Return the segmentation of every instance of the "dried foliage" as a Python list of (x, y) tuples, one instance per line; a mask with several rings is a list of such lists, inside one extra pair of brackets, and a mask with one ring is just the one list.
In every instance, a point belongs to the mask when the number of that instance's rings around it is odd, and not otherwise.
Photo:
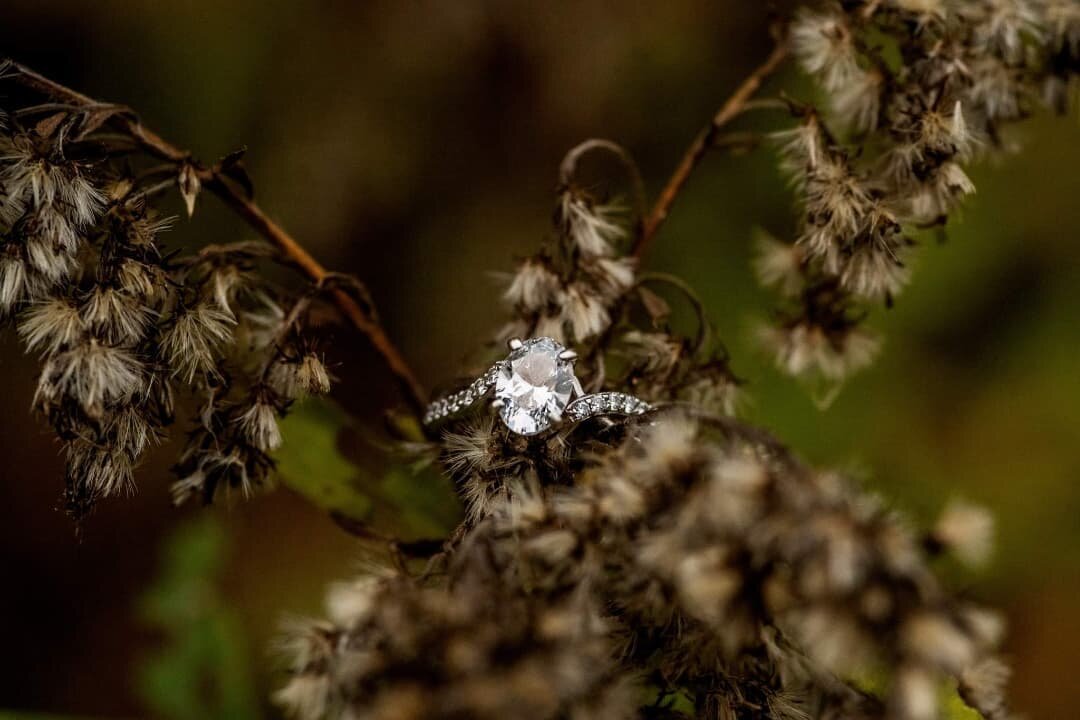
[[(925, 534), (841, 474), (808, 467), (770, 434), (736, 420), (742, 386), (692, 290), (675, 277), (639, 272), (638, 258), (701, 157), (789, 51), (821, 87), (825, 109), (787, 97), (759, 102), (796, 120), (774, 136), (800, 211), (799, 235), (791, 244), (761, 236), (756, 271), (787, 303), (761, 335), (783, 370), (834, 388), (873, 359), (879, 340), (862, 324), (869, 304), (890, 304), (908, 280), (912, 230), (941, 223), (974, 188), (963, 166), (1006, 145), (1000, 130), (1043, 104), (1064, 112), (1080, 67), (1080, 10), (1069, 0), (876, 0), (824, 3), (804, 9), (776, 32), (778, 47), (696, 139), (652, 212), (644, 213), (640, 177), (625, 151), (608, 141), (589, 141), (571, 152), (562, 167), (552, 235), (537, 254), (520, 262), (504, 294), (514, 316), (498, 336), (547, 336), (574, 345), (584, 387), (632, 392), (658, 409), (630, 421), (596, 418), (537, 437), (517, 436), (492, 418), (456, 420), (444, 433), (408, 437), (401, 451), (443, 467), (467, 504), (466, 520), (422, 569), (404, 560), (406, 546), (392, 544), (397, 563), (331, 590), (327, 620), (294, 623), (285, 646), (291, 674), (276, 700), (303, 720), (322, 718), (872, 718), (927, 720), (937, 717), (941, 692), (954, 692), (987, 720), (1010, 717), (1003, 689), (1009, 671), (997, 656), (1003, 621), (943, 587), (930, 563), (943, 552), (977, 565), (989, 554), (993, 520), (977, 506), (955, 502)], [(237, 156), (204, 167), (152, 135), (122, 110), (61, 90), (77, 108), (23, 104), (7, 117), (0, 145), (0, 309), (44, 363), (35, 406), (51, 422), (68, 453), (67, 505), (82, 515), (95, 499), (131, 488), (133, 468), (185, 400), (191, 440), (178, 465), (177, 499), (264, 484), (282, 436), (276, 422), (298, 396), (327, 393), (330, 378), (305, 333), (311, 302), (327, 290), (377, 348), (408, 392), (417, 387), (380, 327), (363, 287), (321, 269), (237, 189), (250, 187)], [(165, 252), (159, 238), (170, 224), (153, 210), (162, 190), (177, 188), (190, 215), (206, 187), (215, 188), (271, 242), (210, 248), (180, 258)], [(628, 205), (576, 177), (582, 156), (608, 151), (626, 168), (635, 196)], [(262, 281), (257, 265), (285, 255), (316, 283), (296, 294)], [(14, 66), (6, 74), (56, 101), (57, 87)], [(134, 164), (131, 142), (164, 165)], [(683, 307), (692, 309), (693, 333), (678, 332)], [(352, 525), (368, 541), (385, 539)]]
[[(330, 593), (330, 623), (303, 625), (292, 631), (294, 677), (278, 697), (302, 717), (345, 716), (380, 718), (441, 716), (506, 717), (505, 707), (523, 707), (519, 717), (635, 717), (643, 703), (652, 717), (933, 718), (940, 688), (947, 679), (960, 680), (977, 708), (1000, 702), (1000, 683), (985, 678), (1003, 627), (996, 615), (947, 594), (927, 566), (921, 540), (895, 515), (835, 473), (809, 470), (766, 435), (729, 419), (670, 410), (572, 452), (552, 452), (550, 443), (509, 471), (497, 454), (508, 438), (466, 429), (474, 444), (492, 446), (487, 458), (459, 460), (470, 468), (463, 481), (489, 487), (484, 505), (474, 507), (470, 531), (454, 549), (443, 575), (366, 577)], [(883, 700), (859, 686), (869, 668), (891, 675), (891, 690)], [(501, 481), (496, 492), (484, 475), (494, 470)], [(515, 677), (525, 667), (544, 668), (527, 672), (530, 683)], [(556, 482), (573, 474), (573, 485)], [(523, 633), (534, 639), (520, 647)]]
[[(294, 296), (272, 287), (255, 272), (258, 263), (275, 257), (274, 247), (259, 242), (207, 248), (189, 257), (166, 252), (161, 238), (173, 222), (154, 208), (163, 191), (177, 186), (191, 212), (200, 187), (189, 162), (149, 165), (134, 154), (125, 139), (102, 134), (102, 121), (116, 110), (100, 105), (70, 111), (50, 103), (20, 107), (5, 117), (0, 142), (0, 315), (16, 327), (28, 350), (41, 355), (42, 369), (33, 406), (50, 422), (68, 460), (64, 506), (79, 519), (101, 498), (134, 490), (133, 470), (149, 448), (163, 438), (180, 408), (191, 439), (177, 467), (176, 501), (195, 496), (209, 502), (220, 489), (239, 488), (245, 493), (266, 482), (272, 463), (267, 453), (281, 443), (276, 420), (300, 395), (328, 392), (330, 382), (319, 355), (300, 333), (302, 320), (320, 286)], [(19, 80), (21, 70), (9, 65), (1, 74)]]
[(1010, 149), (1001, 130), (1044, 106), (1064, 114), (1076, 89), (1076, 73), (1080, 65), (1080, 10), (1073, 0), (890, 0), (869, 2), (824, 2), (799, 10), (790, 27), (790, 46), (801, 67), (816, 80), (826, 99), (825, 110), (787, 99), (785, 103), (799, 123), (775, 135), (784, 169), (797, 196), (802, 221), (794, 243), (762, 242), (757, 267), (762, 283), (776, 287), (787, 300), (774, 325), (762, 329), (761, 336), (784, 372), (832, 387), (873, 360), (880, 341), (862, 325), (868, 303), (891, 304), (909, 280), (914, 230), (946, 224), (949, 215), (975, 188), (964, 167), (988, 153)]
[[(928, 563), (943, 551), (977, 564), (989, 552), (989, 516), (970, 504), (953, 504), (932, 531), (921, 537), (877, 499), (861, 491), (847, 477), (805, 466), (771, 436), (713, 408), (679, 400), (688, 385), (701, 397), (728, 398), (737, 384), (722, 358), (701, 352), (709, 333), (683, 339), (667, 325), (668, 304), (642, 285), (626, 282), (623, 294), (605, 296), (603, 273), (581, 273), (574, 280), (596, 294), (607, 316), (579, 367), (587, 384), (635, 389), (663, 408), (631, 424), (601, 418), (539, 438), (521, 438), (491, 418), (462, 421), (427, 451), (437, 454), (467, 502), (467, 521), (445, 550), (418, 576), (404, 569), (366, 576), (333, 588), (328, 601), (329, 620), (294, 625), (286, 643), (293, 676), (276, 698), (299, 718), (478, 717), (935, 718), (939, 695), (951, 682), (986, 717), (1005, 717), (1002, 686), (1006, 676), (995, 652), (1004, 628), (998, 615), (952, 595), (941, 586)], [(559, 269), (581, 255), (584, 235), (609, 221), (605, 207), (571, 184), (561, 190), (554, 237), (537, 257), (522, 261), (508, 297), (518, 312), (515, 332), (532, 330), (541, 311), (558, 318), (573, 299), (549, 293), (543, 306), (530, 302), (538, 283), (555, 288)], [(595, 257), (611, 257), (628, 230), (584, 239)], [(593, 216), (570, 224), (562, 211), (576, 202)], [(884, 678), (889, 689), (883, 695), (869, 689)], [(622, 362), (603, 363), (605, 349)], [(605, 368), (621, 365), (619, 375), (608, 377)]]
[[(474, 717), (935, 718), (950, 687), (984, 718), (1010, 718), (1004, 693), (1009, 671), (996, 653), (1004, 629), (1001, 618), (943, 588), (930, 564), (945, 551), (971, 566), (984, 562), (990, 550), (993, 520), (979, 507), (957, 502), (924, 534), (841, 474), (808, 468), (769, 434), (734, 420), (739, 384), (689, 289), (676, 279), (638, 274), (623, 255), (638, 223), (614, 216), (612, 199), (574, 185), (571, 170), (584, 151), (579, 147), (565, 161), (553, 237), (539, 254), (520, 263), (505, 295), (516, 315), (501, 337), (547, 335), (575, 343), (585, 386), (633, 391), (661, 408), (645, 418), (622, 424), (600, 421), (526, 441), (489, 419), (461, 423), (432, 446), (469, 504), (466, 524), (421, 576), (402, 571), (334, 589), (329, 622), (294, 629), (293, 678), (277, 698), (299, 716), (376, 718), (460, 715)], [(784, 370), (833, 388), (876, 356), (879, 341), (862, 325), (868, 303), (891, 303), (907, 281), (912, 230), (941, 223), (973, 187), (962, 165), (1004, 146), (1000, 128), (1029, 114), (1043, 99), (1060, 112), (1078, 66), (1076, 5), (1058, 2), (832, 2), (801, 11), (780, 39), (822, 86), (828, 109), (789, 99), (760, 106), (786, 109), (797, 123), (774, 136), (803, 217), (795, 243), (759, 237), (758, 275), (785, 297), (789, 305), (761, 335)], [(545, 630), (521, 648), (522, 627), (554, 614), (561, 649), (576, 647), (575, 658), (552, 654)], [(698, 311), (699, 332), (692, 339), (675, 332), (669, 319), (679, 295)], [(699, 159), (698, 140), (672, 182), (676, 192)], [(672, 200), (664, 194), (643, 232), (659, 226)], [(739, 111), (730, 104), (704, 132), (708, 136)], [(533, 663), (532, 684), (522, 687), (515, 672)]]

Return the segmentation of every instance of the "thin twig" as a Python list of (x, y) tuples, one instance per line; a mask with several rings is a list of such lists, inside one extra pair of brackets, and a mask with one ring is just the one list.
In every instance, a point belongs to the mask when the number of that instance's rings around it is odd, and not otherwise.
[(339, 527), (355, 537), (387, 545), (391, 551), (399, 554), (407, 558), (432, 558), (441, 554), (444, 550), (448, 540), (436, 538), (427, 538), (412, 540), (401, 540), (376, 531), (363, 521), (355, 519), (337, 511), (330, 511), (330, 517)]
[[(262, 209), (233, 181), (228, 178), (219, 167), (202, 165), (193, 159), (190, 153), (175, 146), (142, 124), (134, 113), (121, 111), (108, 118), (115, 127), (130, 137), (149, 155), (180, 165), (186, 164), (192, 167), (201, 184), (220, 198), (262, 236), (278, 248), (281, 254), (313, 282), (321, 284), (329, 273), (308, 251), (283, 228), (268, 217)], [(332, 295), (337, 306), (355, 328), (366, 336), (396, 379), (415, 414), (422, 412), (426, 402), (426, 393), (396, 345), (392, 342), (370, 308), (365, 309), (344, 290), (334, 290)], [(106, 105), (50, 79), (16, 62), (0, 63), (4, 70), (0, 75), (60, 103), (89, 110), (120, 109), (120, 105)]]
[(789, 53), (786, 35), (780, 34), (772, 51), (766, 60), (749, 75), (728, 99), (713, 117), (708, 125), (700, 131), (683, 156), (679, 164), (659, 195), (645, 223), (632, 251), (633, 256), (640, 258), (646, 252), (659, 229), (666, 219), (676, 199), (691, 175), (711, 147), (720, 130), (745, 110), (748, 104), (765, 80), (778, 69)]

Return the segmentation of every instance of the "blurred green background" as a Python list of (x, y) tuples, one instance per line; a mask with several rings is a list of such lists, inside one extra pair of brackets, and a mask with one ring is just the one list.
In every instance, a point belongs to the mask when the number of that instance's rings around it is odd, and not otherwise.
[[(693, 135), (742, 76), (768, 52), (763, 8), (748, 2), (619, 3), (251, 1), (6, 0), (0, 13), (0, 50), (91, 95), (137, 107), (147, 125), (206, 160), (245, 145), (260, 202), (329, 266), (367, 280), (389, 329), (428, 386), (447, 381), (502, 320), (496, 279), (547, 233), (558, 163), (566, 150), (585, 137), (610, 136), (633, 151), (654, 194)], [(942, 238), (924, 237), (913, 282), (894, 310), (874, 312), (873, 324), (887, 335), (882, 360), (847, 385), (830, 410), (819, 411), (803, 388), (773, 372), (749, 340), (753, 319), (765, 316), (773, 299), (750, 278), (751, 237), (756, 226), (788, 238), (794, 225), (789, 196), (767, 150), (744, 157), (712, 156), (695, 175), (646, 262), (649, 269), (677, 272), (699, 289), (748, 386), (750, 418), (769, 426), (813, 461), (846, 467), (921, 523), (930, 523), (945, 500), (958, 495), (992, 507), (999, 523), (999, 551), (992, 566), (978, 574), (943, 566), (954, 588), (1008, 612), (1016, 705), (1034, 719), (1075, 717), (1080, 691), (1074, 668), (1080, 654), (1080, 225), (1080, 125), (1075, 118), (1038, 117), (1010, 135), (1024, 150), (973, 169), (978, 193)], [(10, 407), (0, 418), (0, 560), (4, 569), (0, 709), (88, 717), (261, 717), (274, 681), (271, 641), (283, 616), (319, 611), (324, 585), (359, 568), (358, 545), (288, 489), (210, 510), (168, 508), (167, 471), (177, 448), (163, 447), (143, 467), (137, 496), (104, 503), (78, 540), (57, 505), (63, 471), (53, 439), (28, 413), (36, 372), (10, 331), (0, 336), (0, 363)], [(343, 332), (329, 350), (338, 377), (335, 398), (371, 428), (394, 398), (391, 385), (362, 341)], [(246, 239), (250, 232), (207, 196), (191, 222), (183, 221), (165, 238), (173, 246)], [(344, 433), (344, 451), (374, 474), (385, 466), (362, 425)], [(790, 67), (778, 82), (805, 96), (810, 90)], [(200, 685), (203, 674), (221, 679), (218, 687)]]

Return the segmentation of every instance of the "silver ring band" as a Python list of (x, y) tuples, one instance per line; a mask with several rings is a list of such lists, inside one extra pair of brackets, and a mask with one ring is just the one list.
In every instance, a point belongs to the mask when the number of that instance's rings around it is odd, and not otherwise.
[(515, 338), (508, 343), (511, 351), (508, 357), (495, 363), (466, 388), (433, 401), (428, 407), (424, 416), (424, 424), (430, 426), (455, 416), (478, 404), (489, 395), (494, 395), (491, 404), (511, 431), (524, 435), (535, 435), (568, 421), (577, 422), (599, 415), (639, 415), (653, 409), (649, 403), (627, 393), (615, 392), (584, 393), (572, 369), (577, 355), (550, 338), (542, 337), (524, 341)]

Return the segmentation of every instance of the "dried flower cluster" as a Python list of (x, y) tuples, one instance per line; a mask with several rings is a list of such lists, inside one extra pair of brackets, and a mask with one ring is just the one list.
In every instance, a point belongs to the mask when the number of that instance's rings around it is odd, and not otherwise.
[(173, 421), (177, 402), (196, 403), (191, 443), (179, 466), (176, 500), (195, 494), (209, 501), (219, 487), (249, 488), (264, 481), (271, 463), (266, 453), (280, 443), (276, 417), (300, 394), (328, 391), (328, 376), (320, 360), (298, 334), (297, 317), (279, 309), (287, 297), (272, 296), (252, 272), (257, 259), (271, 255), (269, 246), (245, 243), (225, 248), (209, 248), (191, 257), (167, 257), (158, 238), (172, 223), (153, 208), (162, 190), (179, 186), (193, 208), (195, 192), (189, 165), (154, 167), (138, 172), (111, 161), (120, 142), (99, 137), (93, 114), (44, 106), (17, 107), (0, 130), (0, 316), (15, 325), (28, 350), (42, 355), (42, 368), (34, 404), (62, 441), (67, 465), (65, 505), (77, 518), (86, 514), (98, 498), (132, 491), (134, 467)]
[[(839, 474), (809, 469), (767, 434), (730, 419), (737, 386), (722, 351), (710, 357), (707, 322), (693, 341), (670, 331), (668, 302), (647, 288), (650, 281), (675, 287), (694, 304), (694, 295), (673, 279), (641, 275), (634, 284), (605, 285), (589, 263), (613, 256), (623, 235), (605, 207), (582, 198), (569, 183), (557, 210), (557, 240), (520, 267), (507, 294), (520, 318), (511, 332), (544, 333), (585, 343), (587, 386), (631, 390), (669, 407), (629, 426), (596, 422), (526, 442), (489, 419), (459, 427), (437, 447), (469, 506), (465, 528), (448, 549), (442, 572), (374, 578), (334, 591), (329, 622), (296, 629), (293, 677), (277, 698), (300, 717), (390, 718), (450, 714), (535, 717), (876, 718), (927, 720), (938, 717), (942, 694), (951, 688), (984, 718), (1011, 718), (1003, 693), (1009, 670), (996, 654), (1004, 626), (998, 615), (948, 593), (931, 570), (932, 557), (947, 551), (969, 565), (986, 561), (993, 525), (986, 511), (965, 503), (951, 503), (932, 530), (919, 537), (904, 520)], [(1050, 2), (897, 3), (830, 3), (798, 15), (788, 37), (804, 68), (818, 78), (829, 99), (828, 113), (788, 101), (799, 125), (777, 136), (803, 212), (800, 235), (793, 245), (762, 237), (758, 275), (792, 302), (778, 326), (762, 332), (785, 371), (835, 384), (873, 359), (879, 343), (861, 324), (866, 303), (890, 302), (908, 280), (909, 230), (941, 222), (973, 188), (961, 165), (1002, 144), (999, 127), (1026, 115), (1042, 96), (1059, 109), (1077, 68), (1076, 5)], [(556, 612), (562, 648), (578, 647), (579, 660), (552, 656), (541, 630), (530, 647), (499, 656), (491, 648), (517, 645), (523, 624)], [(581, 282), (605, 311), (594, 316), (567, 289)], [(528, 687), (504, 678), (525, 663), (540, 665)], [(590, 694), (595, 704), (580, 706), (581, 692), (596, 683), (619, 692)], [(868, 38), (890, 38), (901, 55), (897, 62)], [(690, 410), (673, 408), (691, 385), (699, 390)], [(433, 640), (398, 647), (393, 634)], [(487, 609), (479, 613), (457, 608), (461, 598)], [(499, 611), (515, 607), (516, 623)], [(340, 606), (358, 609), (342, 619)]]
[(1063, 114), (1075, 89), (1080, 60), (1080, 7), (1071, 0), (888, 0), (884, 2), (827, 2), (799, 12), (790, 29), (790, 43), (803, 69), (816, 79), (827, 100), (827, 112), (790, 103), (799, 124), (778, 134), (784, 168), (797, 193), (802, 214), (799, 235), (793, 245), (764, 238), (756, 267), (762, 283), (776, 287), (788, 302), (775, 325), (761, 331), (780, 368), (792, 375), (834, 384), (872, 361), (879, 341), (861, 325), (867, 303), (891, 303), (910, 277), (911, 230), (945, 223), (950, 213), (975, 189), (963, 166), (985, 153), (1003, 149), (1002, 126), (1026, 117), (1042, 103)]
[(506, 337), (548, 336), (563, 342), (581, 343), (594, 339), (605, 332), (611, 325), (611, 308), (634, 283), (634, 267), (629, 258), (615, 256), (616, 245), (629, 236), (618, 205), (598, 200), (571, 185), (564, 190), (556, 213), (557, 237), (541, 254), (522, 262), (505, 293), (506, 300), (518, 309), (521, 319), (504, 330)]
[[(1006, 673), (993, 654), (1003, 628), (998, 616), (945, 593), (928, 566), (924, 546), (901, 519), (835, 473), (811, 471), (765, 434), (724, 418), (667, 411), (590, 441), (565, 436), (524, 450), (486, 425), (465, 430), (447, 450), (460, 475), (496, 474), (501, 480), (482, 505), (474, 504), (468, 533), (455, 547), (444, 575), (368, 577), (331, 592), (329, 621), (298, 626), (291, 634), (292, 678), (277, 699), (301, 718), (520, 717), (891, 718), (934, 718), (945, 682), (959, 683), (968, 701), (988, 718), (1007, 718), (1001, 699)], [(935, 551), (955, 550), (961, 557), (985, 541), (984, 528), (954, 516), (933, 534)], [(870, 693), (872, 667), (891, 688), (883, 698)]]
[(388, 719), (550, 717), (606, 718), (615, 706), (630, 714), (636, 705), (629, 682), (619, 676), (607, 627), (588, 595), (580, 594), (542, 605), (521, 594), (504, 592), (492, 568), (474, 566), (469, 572), (482, 574), (449, 590), (426, 588), (407, 577), (366, 577), (334, 587), (328, 602), (331, 621), (296, 623), (284, 648), (293, 662), (294, 677), (275, 697), (303, 717), (347, 716)]

